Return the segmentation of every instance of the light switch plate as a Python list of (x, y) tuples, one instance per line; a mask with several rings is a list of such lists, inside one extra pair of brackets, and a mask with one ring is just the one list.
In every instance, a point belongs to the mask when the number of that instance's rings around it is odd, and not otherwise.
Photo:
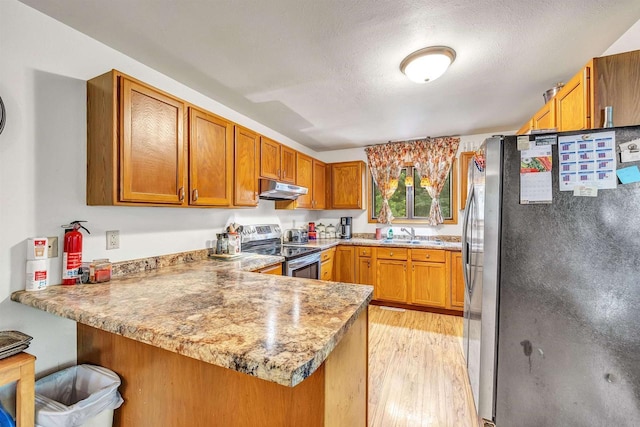
[(47, 257), (49, 258), (53, 258), (58, 257), (58, 238), (59, 237), (56, 236), (52, 237), (47, 237), (48, 241), (48, 252)]

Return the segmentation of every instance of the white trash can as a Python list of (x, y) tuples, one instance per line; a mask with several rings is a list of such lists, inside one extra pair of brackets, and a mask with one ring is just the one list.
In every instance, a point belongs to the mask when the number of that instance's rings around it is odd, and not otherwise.
[(35, 427), (111, 427), (113, 422), (113, 411), (122, 405), (123, 400), (118, 391), (121, 381), (117, 374), (110, 370), (102, 367), (91, 365), (78, 365), (63, 370), (42, 378), (35, 383)]

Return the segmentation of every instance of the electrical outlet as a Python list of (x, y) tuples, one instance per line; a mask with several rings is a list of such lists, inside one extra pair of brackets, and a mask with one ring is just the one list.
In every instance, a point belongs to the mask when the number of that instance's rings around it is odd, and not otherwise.
[(118, 249), (119, 247), (119, 230), (112, 230), (110, 231), (106, 231), (106, 248), (107, 250)]
[(58, 257), (58, 238), (59, 237), (56, 236), (52, 237), (48, 237), (48, 253), (47, 257), (49, 258), (53, 258)]

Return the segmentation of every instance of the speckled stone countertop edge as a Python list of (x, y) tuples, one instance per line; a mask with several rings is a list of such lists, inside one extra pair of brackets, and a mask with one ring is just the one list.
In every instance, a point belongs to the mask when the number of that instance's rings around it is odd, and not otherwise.
[[(38, 300), (23, 300), (17, 292), (11, 295), (12, 300), (57, 316), (72, 320), (85, 325), (162, 349), (224, 368), (233, 370), (288, 387), (294, 387), (313, 374), (324, 362), (340, 342), (346, 333), (368, 306), (373, 297), (373, 287), (366, 285), (356, 285), (371, 289), (369, 295), (359, 306), (352, 315), (333, 336), (327, 343), (324, 348), (320, 349), (313, 358), (290, 373), (283, 370), (271, 368), (268, 373), (264, 372), (260, 376), (239, 369), (233, 366), (232, 360), (236, 357), (232, 354), (219, 355), (208, 360), (194, 356), (196, 343), (177, 342), (173, 336), (158, 333), (150, 329), (137, 326), (127, 327), (123, 325), (117, 328), (109, 327), (110, 320), (108, 316), (98, 316), (90, 314), (79, 313), (70, 309), (66, 310), (53, 309), (46, 301)], [(162, 344), (170, 342), (177, 344), (172, 346)], [(23, 292), (27, 299), (31, 293)]]
[[(308, 360), (299, 361), (293, 366), (277, 365), (277, 362), (231, 351), (219, 351), (203, 353), (201, 344), (187, 339), (178, 339), (172, 334), (165, 334), (143, 322), (124, 321), (111, 313), (98, 313), (86, 310), (76, 306), (53, 301), (46, 298), (44, 293), (21, 291), (15, 292), (10, 296), (13, 301), (111, 333), (169, 351), (266, 380), (290, 387), (297, 385), (317, 370), (335, 348), (355, 321), (367, 307), (373, 296), (373, 288), (369, 286), (332, 282), (336, 286), (357, 287), (363, 291), (362, 296), (347, 306), (347, 312), (351, 311), (348, 318), (342, 322), (337, 330), (332, 331), (321, 348), (315, 349)], [(217, 271), (227, 271), (236, 280), (243, 281), (243, 275), (257, 276), (266, 276), (233, 268), (233, 262), (207, 260), (194, 262), (165, 269), (132, 274), (125, 279), (115, 279), (109, 284), (91, 284), (71, 286), (53, 286), (51, 290), (61, 297), (69, 293), (69, 301), (73, 302), (78, 296), (73, 292), (83, 289), (106, 290), (110, 287), (139, 281), (152, 281), (156, 275), (161, 277), (177, 269), (199, 270), (198, 265)], [(250, 256), (266, 258), (265, 265), (273, 264), (274, 256)], [(311, 282), (320, 282), (316, 280), (281, 277), (282, 280), (303, 280)], [(274, 280), (278, 280), (279, 276), (269, 276)], [(322, 282), (321, 288), (328, 286)]]

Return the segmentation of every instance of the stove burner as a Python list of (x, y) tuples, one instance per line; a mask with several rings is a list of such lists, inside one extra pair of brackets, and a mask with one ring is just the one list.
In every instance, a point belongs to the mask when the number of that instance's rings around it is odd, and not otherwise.
[(265, 246), (261, 246), (245, 249), (242, 251), (263, 255), (283, 256), (287, 260), (291, 260), (310, 254), (320, 252), (320, 248), (294, 247), (277, 245), (269, 245)]

